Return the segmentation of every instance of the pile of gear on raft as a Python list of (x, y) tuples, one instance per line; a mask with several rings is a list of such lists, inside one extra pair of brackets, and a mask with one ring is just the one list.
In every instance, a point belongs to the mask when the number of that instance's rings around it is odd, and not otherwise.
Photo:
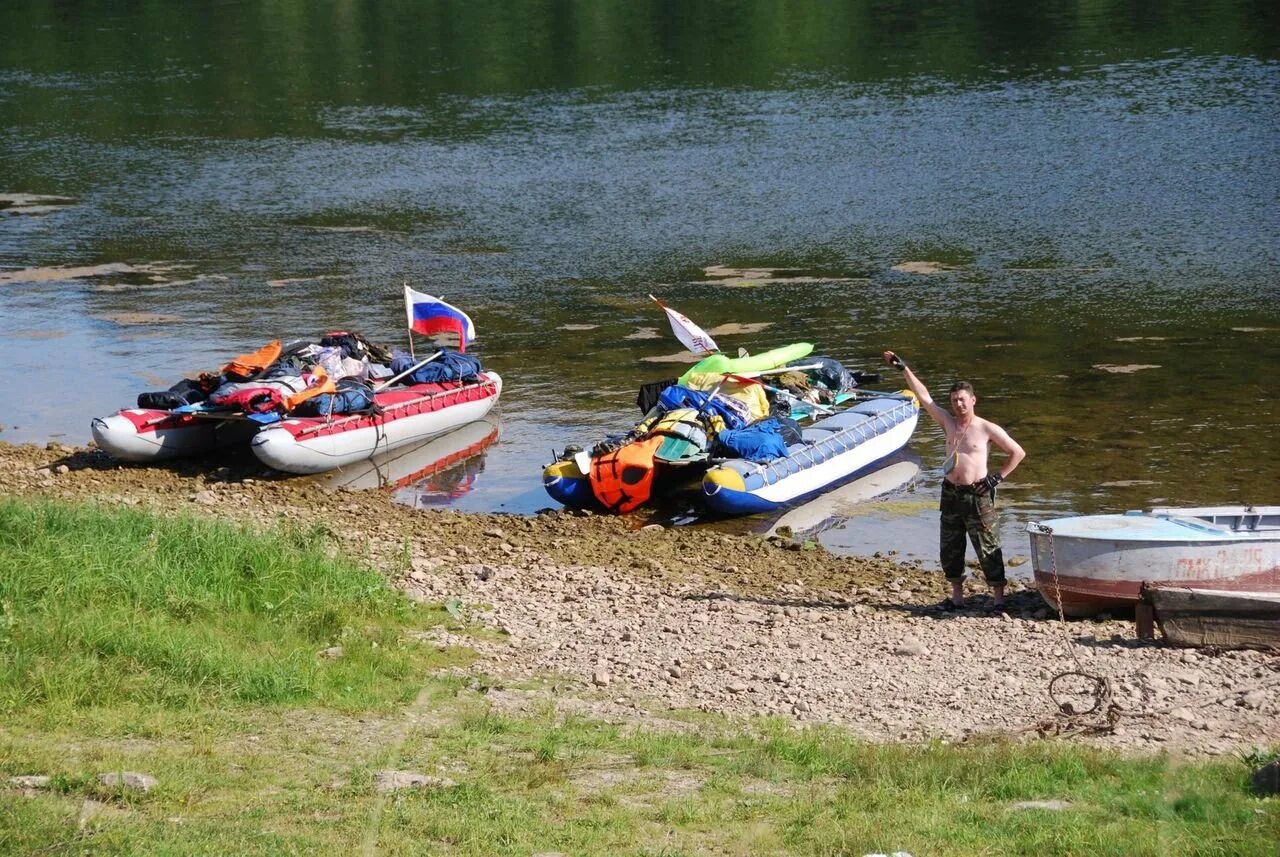
[[(700, 361), (680, 377), (642, 385), (636, 403), (645, 417), (627, 433), (609, 437), (587, 451), (571, 445), (558, 458), (562, 462), (578, 459), (582, 475), (588, 477), (592, 494), (607, 510), (625, 515), (648, 498), (655, 468), (698, 470), (716, 460), (737, 459), (763, 464), (788, 455), (788, 446), (804, 443), (799, 420), (826, 412), (850, 398), (858, 384), (877, 381), (879, 375), (850, 371), (834, 357), (806, 357), (813, 346), (803, 342), (788, 348), (799, 356), (756, 378), (730, 372), (736, 361), (718, 354)], [(568, 490), (562, 480), (552, 494), (571, 505), (575, 501), (556, 492)], [(558, 472), (553, 463), (548, 475)]]
[(668, 379), (642, 385), (636, 403), (646, 416), (627, 434), (605, 440), (590, 452), (594, 456), (634, 441), (677, 439), (687, 443), (656, 445), (654, 457), (671, 465), (710, 458), (740, 458), (761, 464), (786, 455), (788, 445), (801, 442), (801, 427), (795, 417), (805, 418), (835, 405), (843, 394), (855, 389), (860, 381), (877, 380), (878, 376), (851, 372), (831, 357), (813, 357), (790, 361), (785, 367), (791, 370), (770, 376), (766, 382), (701, 370), (699, 364), (678, 379)]
[(167, 390), (140, 393), (138, 408), (182, 412), (215, 412), (242, 413), (264, 423), (288, 416), (326, 418), (340, 415), (379, 412), (375, 394), (379, 384), (388, 381), (404, 385), (475, 380), (484, 369), (476, 357), (445, 349), (424, 365), (407, 352), (385, 348), (354, 332), (332, 331), (315, 340), (299, 339), (283, 344), (277, 339), (250, 353), (236, 357), (214, 373), (204, 373), (193, 379), (185, 378)]

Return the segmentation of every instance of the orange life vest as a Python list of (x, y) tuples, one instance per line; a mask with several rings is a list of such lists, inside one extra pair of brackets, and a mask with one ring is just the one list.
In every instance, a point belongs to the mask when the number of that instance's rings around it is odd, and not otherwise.
[(650, 498), (654, 473), (654, 454), (665, 438), (661, 436), (655, 436), (627, 444), (617, 449), (591, 459), (589, 478), (593, 492), (598, 500), (613, 514), (628, 514)]
[(264, 370), (278, 359), (282, 352), (282, 345), (280, 340), (274, 340), (256, 351), (238, 356), (220, 369), (223, 374), (230, 375), (240, 378), (249, 378)]
[(307, 387), (300, 392), (284, 397), (282, 404), (286, 412), (291, 411), (302, 402), (324, 393), (335, 393), (337, 388), (335, 383), (327, 374), (323, 368), (317, 364), (313, 366), (311, 376)]

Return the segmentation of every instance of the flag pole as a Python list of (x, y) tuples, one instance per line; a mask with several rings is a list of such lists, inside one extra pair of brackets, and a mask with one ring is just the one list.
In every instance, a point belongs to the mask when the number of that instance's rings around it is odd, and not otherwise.
[[(413, 329), (407, 318), (406, 320), (407, 326), (407, 332), (409, 344), (409, 348), (411, 359), (416, 359), (416, 355), (414, 350)], [(403, 295), (406, 307), (406, 314), (408, 315), (409, 300), (408, 299), (408, 284), (406, 278), (404, 282), (404, 291)]]

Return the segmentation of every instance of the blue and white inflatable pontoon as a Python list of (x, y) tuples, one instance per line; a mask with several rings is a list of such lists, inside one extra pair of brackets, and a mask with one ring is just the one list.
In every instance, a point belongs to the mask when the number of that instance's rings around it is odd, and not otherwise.
[(706, 504), (719, 513), (735, 515), (756, 513), (778, 509), (809, 498), (861, 473), (905, 446), (914, 431), (919, 413), (918, 401), (908, 390), (861, 401), (847, 409), (817, 422), (803, 431), (804, 442), (790, 445), (787, 456), (765, 463), (755, 463), (739, 459), (721, 462), (707, 470), (702, 483)]

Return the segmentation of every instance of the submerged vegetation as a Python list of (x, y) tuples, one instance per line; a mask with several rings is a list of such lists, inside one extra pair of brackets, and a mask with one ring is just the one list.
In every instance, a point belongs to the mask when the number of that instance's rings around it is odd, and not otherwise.
[[(411, 604), (363, 564), (334, 554), (322, 528), (285, 528), (264, 535), (222, 523), (44, 502), (32, 505), (0, 500), (0, 802), (0, 852), (189, 853), (277, 854), (365, 848), (366, 853), (530, 854), (864, 853), (902, 850), (915, 854), (1272, 854), (1280, 832), (1280, 805), (1248, 797), (1247, 768), (1236, 759), (1192, 763), (1161, 756), (1134, 758), (1056, 743), (899, 746), (872, 745), (833, 727), (798, 730), (781, 720), (734, 721), (695, 713), (655, 712), (653, 722), (613, 723), (557, 711), (558, 696), (592, 694), (553, 678), (514, 689), (480, 675), (469, 681), (452, 670), (473, 654), (422, 640), (433, 625), (464, 635), (463, 614)], [(374, 786), (378, 770), (419, 772), (424, 784), (384, 794)], [(142, 771), (159, 780), (148, 792), (101, 782), (98, 773)], [(48, 775), (43, 785), (19, 787), (9, 777)]]

